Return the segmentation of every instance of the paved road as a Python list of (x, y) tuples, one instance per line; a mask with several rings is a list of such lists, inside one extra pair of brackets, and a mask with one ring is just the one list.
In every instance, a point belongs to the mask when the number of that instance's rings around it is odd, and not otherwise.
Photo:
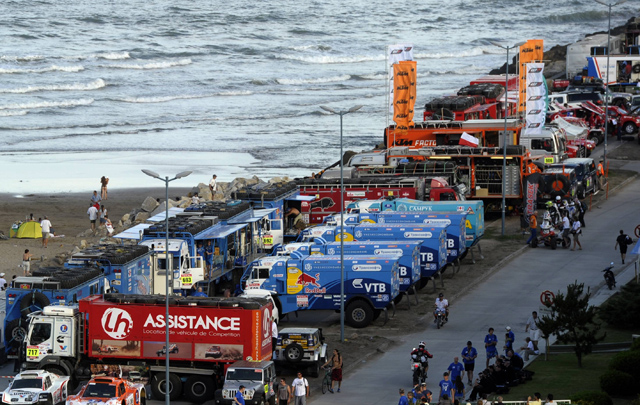
[[(454, 356), (458, 356), (468, 340), (473, 342), (479, 353), (476, 363), (476, 371), (484, 365), (486, 359), (483, 341), (489, 327), (495, 328), (501, 348), (504, 341), (504, 329), (507, 325), (512, 327), (516, 337), (515, 347), (521, 347), (526, 336), (524, 332), (526, 320), (532, 311), (540, 308), (539, 294), (544, 290), (559, 291), (576, 280), (594, 289), (602, 285), (602, 270), (611, 261), (615, 262), (617, 271), (622, 269), (619, 253), (614, 251), (615, 238), (621, 228), (630, 233), (640, 220), (640, 181), (634, 181), (612, 199), (593, 209), (586, 217), (587, 226), (581, 239), (585, 250), (572, 252), (564, 249), (553, 251), (548, 248), (526, 249), (522, 254), (452, 303), (450, 322), (438, 331), (429, 319), (423, 320), (423, 327), (416, 326), (415, 333), (407, 334), (403, 342), (389, 348), (384, 354), (366, 362), (360, 369), (349, 375), (340, 394), (319, 394), (312, 398), (314, 405), (333, 404), (338, 401), (342, 404), (395, 404), (398, 399), (398, 387), (409, 388), (412, 384), (409, 363), (409, 352), (420, 340), (425, 340), (429, 351), (436, 356), (430, 362), (428, 388), (437, 394), (437, 385)], [(618, 277), (621, 284), (632, 278), (634, 264), (627, 260), (626, 272)], [(597, 296), (599, 303), (610, 294), (607, 289)], [(447, 295), (452, 296), (456, 291), (449, 291)], [(533, 393), (535, 383), (531, 383)]]

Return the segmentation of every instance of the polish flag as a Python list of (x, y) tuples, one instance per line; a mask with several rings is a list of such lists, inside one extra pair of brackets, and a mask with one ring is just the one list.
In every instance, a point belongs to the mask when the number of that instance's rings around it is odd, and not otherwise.
[(460, 138), (459, 145), (474, 147), (478, 147), (479, 143), (478, 139), (476, 137), (469, 134), (465, 132), (464, 131)]

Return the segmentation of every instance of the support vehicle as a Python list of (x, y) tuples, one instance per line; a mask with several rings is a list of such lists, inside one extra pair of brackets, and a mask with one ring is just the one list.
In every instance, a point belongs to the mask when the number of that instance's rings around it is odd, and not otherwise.
[(223, 387), (215, 392), (215, 401), (216, 405), (235, 405), (234, 399), (241, 385), (245, 387), (243, 397), (246, 405), (264, 405), (268, 404), (273, 405), (277, 402), (276, 393), (278, 382), (275, 366), (272, 361), (243, 361), (236, 361), (228, 367), (225, 375)]
[[(130, 365), (146, 368), (149, 373), (149, 381), (154, 398), (163, 398), (165, 386), (165, 357), (156, 355), (165, 345), (165, 296), (141, 296), (117, 294), (105, 294), (104, 296), (94, 295), (80, 300), (77, 306), (51, 305), (32, 315), (25, 343), (21, 354), (23, 367), (28, 370), (45, 370), (55, 374), (72, 376), (79, 380), (89, 380), (93, 366)], [(271, 304), (265, 299), (190, 297), (169, 297), (170, 310), (169, 325), (171, 332), (171, 342), (180, 349), (170, 354), (169, 395), (175, 401), (184, 393), (189, 400), (197, 402), (213, 399), (216, 377), (222, 375), (224, 366), (238, 360), (266, 361), (272, 357), (271, 338)], [(205, 356), (213, 344), (221, 347), (222, 355), (217, 358)], [(100, 350), (106, 344), (118, 349), (107, 353)]]
[(299, 370), (306, 367), (310, 372), (311, 377), (317, 378), (320, 373), (320, 369), (327, 360), (328, 350), (322, 332), (322, 328), (285, 328), (279, 331), (277, 341), (274, 360), (277, 366), (293, 368)]

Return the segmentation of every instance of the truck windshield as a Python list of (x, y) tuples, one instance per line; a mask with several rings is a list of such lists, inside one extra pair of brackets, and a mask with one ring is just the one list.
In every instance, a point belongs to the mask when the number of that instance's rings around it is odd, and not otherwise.
[(112, 398), (116, 397), (116, 386), (107, 384), (97, 384), (93, 383), (88, 385), (84, 392), (83, 397), (88, 398), (94, 397), (105, 398)]
[(254, 279), (268, 279), (269, 277), (269, 268), (263, 267), (254, 267), (252, 271), (251, 278)]
[(30, 344), (33, 345), (37, 345), (42, 343), (49, 339), (51, 335), (51, 324), (45, 323), (36, 323), (33, 327), (31, 335)]
[(262, 380), (262, 370), (258, 369), (231, 369), (227, 371), (226, 380), (242, 380), (251, 381)]
[(25, 389), (29, 388), (38, 389), (42, 389), (42, 379), (40, 378), (31, 378), (27, 379), (18, 379), (13, 382), (11, 389)]
[(535, 150), (544, 150), (548, 152), (553, 152), (554, 150), (554, 146), (552, 141), (549, 137), (544, 139), (532, 139), (531, 142), (531, 148)]

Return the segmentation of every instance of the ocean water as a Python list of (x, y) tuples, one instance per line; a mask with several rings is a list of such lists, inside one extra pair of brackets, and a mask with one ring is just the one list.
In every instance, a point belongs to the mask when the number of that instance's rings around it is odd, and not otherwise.
[[(454, 92), (475, 78), (504, 63), (506, 54), (488, 41), (499, 41), (507, 45), (534, 38), (545, 39), (545, 48), (574, 42), (588, 33), (607, 29), (607, 8), (591, 0), (549, 1), (508, 0), (484, 1), (456, 0), (394, 3), (380, 0), (272, 1), (143, 1), (38, 0), (34, 1), (3, 1), (0, 5), (0, 105), (0, 192), (18, 193), (83, 191), (98, 188), (101, 175), (111, 178), (110, 187), (129, 188), (161, 185), (139, 171), (146, 168), (168, 176), (189, 169), (195, 173), (180, 182), (181, 187), (206, 181), (216, 172), (220, 181), (228, 181), (238, 176), (300, 176), (315, 172), (339, 159), (340, 118), (320, 110), (322, 104), (338, 110), (362, 104), (361, 111), (344, 116), (344, 150), (366, 150), (380, 142), (388, 118), (385, 107), (386, 81), (385, 50), (389, 44), (413, 43), (418, 72), (416, 120), (421, 120), (420, 106), (433, 97)], [(632, 0), (613, 9), (612, 26), (620, 25), (640, 9), (638, 0)]]

